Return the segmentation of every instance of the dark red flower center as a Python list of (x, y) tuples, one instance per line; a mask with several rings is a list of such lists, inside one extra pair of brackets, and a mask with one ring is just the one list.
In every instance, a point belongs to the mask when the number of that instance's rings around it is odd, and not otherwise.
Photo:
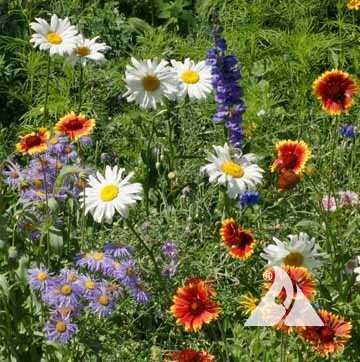
[(42, 142), (41, 138), (37, 135), (31, 135), (27, 137), (26, 136), (25, 142), (27, 147), (30, 148), (40, 145)]
[(239, 247), (243, 249), (247, 246), (251, 245), (253, 241), (253, 237), (248, 233), (244, 231), (240, 231), (238, 235), (238, 239), (235, 244)]
[(204, 309), (204, 306), (201, 300), (197, 299), (196, 299), (192, 301), (190, 305), (191, 312), (196, 315), (201, 313)]
[(79, 130), (83, 128), (83, 123), (78, 119), (79, 118), (75, 116), (70, 118), (69, 118), (66, 123), (66, 128), (69, 130), (74, 131)]
[(332, 342), (335, 334), (333, 329), (328, 326), (323, 326), (325, 327), (321, 327), (319, 332), (321, 340), (325, 343)]
[(296, 167), (298, 160), (298, 159), (297, 155), (293, 152), (289, 152), (282, 155), (282, 163), (284, 168), (289, 169), (293, 169)]

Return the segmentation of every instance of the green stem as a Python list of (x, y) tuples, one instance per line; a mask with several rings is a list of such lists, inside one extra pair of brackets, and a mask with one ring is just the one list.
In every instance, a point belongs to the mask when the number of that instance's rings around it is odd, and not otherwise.
[(51, 62), (51, 56), (49, 55), (48, 54), (47, 72), (46, 89), (45, 95), (44, 112), (44, 118), (45, 122), (48, 116), (48, 103), (49, 85), (50, 76)]
[(46, 231), (47, 251), (47, 266), (49, 269), (50, 265), (50, 241), (49, 234), (50, 216), (49, 199), (47, 187), (47, 182), (46, 171), (43, 160), (42, 160), (41, 156), (39, 156), (39, 160), (42, 167), (44, 182), (45, 197), (46, 203), (46, 217), (47, 215), (46, 222)]
[(128, 219), (126, 219), (126, 224), (137, 239), (144, 248), (148, 254), (154, 266), (155, 272), (159, 281), (162, 291), (165, 291), (165, 284), (159, 268), (155, 258), (154, 254), (151, 249), (146, 243), (145, 241), (139, 234), (135, 229)]
[(217, 324), (220, 331), (221, 337), (223, 341), (224, 345), (225, 354), (226, 358), (226, 362), (230, 362), (230, 356), (228, 348), (229, 348), (224, 331), (220, 322), (217, 319)]
[(170, 154), (169, 161), (169, 171), (173, 171), (175, 167), (175, 157), (173, 143), (173, 129), (171, 120), (169, 117), (168, 122), (168, 135), (169, 153)]
[(153, 138), (153, 137), (155, 130), (155, 117), (153, 117), (152, 120), (151, 129), (150, 134), (148, 140), (146, 152), (146, 174), (144, 192), (144, 201), (146, 213), (148, 217), (150, 213), (149, 208), (149, 201), (150, 183), (151, 163), (151, 145)]
[(337, 137), (338, 131), (337, 127), (338, 121), (337, 123), (337, 118), (335, 118), (332, 127), (330, 134), (331, 153), (330, 154), (330, 166), (328, 180), (328, 195), (329, 197), (333, 196), (335, 200), (336, 206), (337, 206), (335, 190), (334, 183), (335, 159), (335, 152), (338, 138)]
[(227, 189), (226, 188), (223, 190), (224, 204), (224, 213), (226, 218), (232, 217), (231, 216), (231, 201), (227, 193)]
[(78, 104), (78, 109), (77, 113), (79, 113), (81, 109), (82, 103), (82, 96), (83, 82), (83, 78), (84, 68), (82, 64), (80, 62), (80, 70), (79, 83), (79, 87)]

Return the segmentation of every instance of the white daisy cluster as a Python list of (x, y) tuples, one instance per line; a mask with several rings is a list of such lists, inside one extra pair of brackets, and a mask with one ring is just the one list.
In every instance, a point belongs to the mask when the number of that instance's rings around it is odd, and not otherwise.
[(35, 18), (36, 22), (32, 22), (30, 25), (32, 29), (35, 33), (32, 36), (30, 42), (34, 43), (34, 48), (39, 47), (40, 50), (49, 51), (50, 56), (56, 55), (65, 56), (69, 56), (72, 63), (75, 64), (77, 60), (80, 60), (82, 65), (86, 64), (87, 58), (96, 61), (101, 61), (106, 60), (103, 53), (111, 49), (111, 48), (104, 43), (97, 43), (98, 36), (92, 39), (85, 39), (70, 22), (68, 18), (60, 19), (55, 13), (51, 18), (50, 24), (45, 20), (41, 18)]
[(188, 58), (183, 63), (175, 60), (168, 61), (155, 59), (151, 60), (150, 59), (139, 61), (132, 57), (131, 60), (132, 65), (127, 65), (125, 75), (125, 79), (127, 91), (124, 95), (129, 102), (134, 102), (144, 109), (156, 109), (158, 104), (162, 105), (164, 97), (173, 100), (177, 99), (182, 100), (187, 96), (192, 100), (205, 100), (212, 90), (211, 79), (212, 81), (211, 67), (203, 61), (196, 63)]

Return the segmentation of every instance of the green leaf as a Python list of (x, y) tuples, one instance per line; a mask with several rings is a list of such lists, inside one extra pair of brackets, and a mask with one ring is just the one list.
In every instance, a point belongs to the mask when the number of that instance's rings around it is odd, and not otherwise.
[(4, 295), (7, 299), (9, 296), (9, 285), (7, 279), (4, 274), (0, 274), (0, 295)]
[(19, 265), (16, 271), (17, 276), (18, 274), (19, 279), (23, 281), (27, 280), (27, 271), (29, 262), (29, 258), (27, 255), (23, 255), (19, 260)]
[(61, 255), (63, 250), (63, 238), (62, 231), (53, 226), (49, 228), (49, 235), (50, 247), (53, 252), (59, 255)]
[(64, 166), (61, 170), (55, 182), (55, 190), (58, 190), (63, 185), (65, 180), (67, 176), (71, 175), (75, 175), (86, 172), (85, 171), (85, 170), (79, 167), (75, 166)]

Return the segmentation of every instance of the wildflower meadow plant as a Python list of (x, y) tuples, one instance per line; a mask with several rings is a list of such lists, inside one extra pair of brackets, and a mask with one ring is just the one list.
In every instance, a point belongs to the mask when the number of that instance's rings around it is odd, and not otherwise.
[[(331, 361), (353, 362), (359, 358), (360, 319), (359, 175), (357, 55), (356, 41), (358, 1), (339, 2), (335, 8), (318, 1), (293, 2), (290, 7), (283, 2), (223, 2), (218, 9), (203, 2), (130, 2), (124, 7), (118, 2), (50, 2), (9, 0), (1, 12), (0, 61), (0, 277), (0, 361), (92, 361), (237, 362), (250, 361)], [(270, 326), (261, 318), (278, 317)], [(309, 312), (318, 319), (316, 323), (308, 323)], [(256, 314), (258, 326), (247, 327)]]

